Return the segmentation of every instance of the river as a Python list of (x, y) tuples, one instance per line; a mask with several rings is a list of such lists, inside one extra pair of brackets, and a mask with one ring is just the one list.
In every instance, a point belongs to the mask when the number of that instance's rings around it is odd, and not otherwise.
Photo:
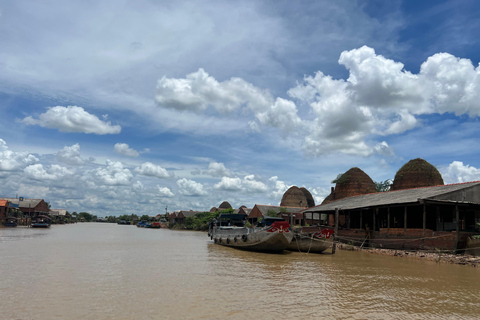
[(337, 254), (310, 254), (298, 253), (268, 254), (242, 251), (216, 245), (202, 232), (176, 231), (164, 229), (147, 229), (124, 225), (93, 223), (80, 223), (72, 225), (55, 225), (48, 229), (0, 228), (0, 319), (226, 319), (437, 319), (480, 319), (480, 269), (476, 268), (358, 252), (337, 250)]

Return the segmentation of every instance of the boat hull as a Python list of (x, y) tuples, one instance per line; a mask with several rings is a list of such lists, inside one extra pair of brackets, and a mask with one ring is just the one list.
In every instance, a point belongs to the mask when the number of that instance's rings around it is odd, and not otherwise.
[(321, 253), (328, 249), (332, 247), (333, 242), (334, 238), (334, 230), (330, 228), (317, 227), (315, 228), (306, 228), (298, 230), (294, 233), (294, 238), (286, 250), (308, 253)]
[(306, 238), (299, 238), (295, 237), (287, 248), (287, 250), (291, 251), (295, 251), (307, 253), (321, 253), (328, 249), (332, 247), (333, 242), (333, 238), (329, 239), (318, 239), (314, 237)]
[(50, 228), (50, 224), (42, 223), (32, 223), (31, 226), (33, 228)]
[(277, 253), (281, 252), (287, 248), (292, 240), (294, 234), (289, 230), (273, 230), (275, 231), (264, 229), (256, 230), (253, 228), (222, 228), (218, 229), (212, 230), (211, 239), (217, 244), (244, 250), (249, 250), (253, 251)]

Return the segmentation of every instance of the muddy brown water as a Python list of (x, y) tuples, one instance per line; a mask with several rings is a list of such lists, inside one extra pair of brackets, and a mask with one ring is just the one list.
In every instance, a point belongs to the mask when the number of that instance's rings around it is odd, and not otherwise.
[(73, 225), (55, 225), (48, 229), (31, 229), (23, 227), (0, 229), (0, 319), (255, 319), (480, 319), (480, 269), (470, 267), (340, 250), (335, 255), (327, 254), (316, 255), (299, 253), (269, 254), (241, 251), (213, 244), (205, 233), (139, 228), (134, 226), (96, 223), (80, 223)]

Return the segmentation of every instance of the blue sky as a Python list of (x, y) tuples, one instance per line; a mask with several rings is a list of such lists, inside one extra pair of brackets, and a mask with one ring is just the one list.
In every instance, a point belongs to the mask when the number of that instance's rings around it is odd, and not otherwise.
[(409, 160), (420, 157), (437, 166), (446, 183), (479, 180), (480, 46), (478, 38), (480, 6), (478, 1), (150, 1), (51, 1), (0, 1), (0, 114), (3, 120), (0, 130), (0, 161), (1, 195), (7, 197), (20, 196), (45, 199), (55, 208), (90, 212), (100, 216), (136, 213), (152, 215), (179, 209), (207, 210), (227, 199), (235, 209), (242, 205), (279, 204), (283, 193), (292, 185), (308, 188), (318, 204), (329, 194), (332, 180), (352, 167), (360, 167), (375, 181), (391, 180), (399, 168)]

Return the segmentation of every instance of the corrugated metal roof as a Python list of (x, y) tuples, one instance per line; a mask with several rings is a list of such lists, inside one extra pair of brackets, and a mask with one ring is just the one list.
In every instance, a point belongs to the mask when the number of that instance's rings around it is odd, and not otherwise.
[(399, 204), (404, 204), (413, 203), (441, 195), (480, 185), (480, 181), (471, 182), (439, 186), (400, 190), (396, 191), (382, 192), (356, 196), (342, 199), (329, 203), (304, 210), (304, 213), (312, 212), (333, 211), (337, 208), (341, 210), (349, 210), (370, 207), (374, 207)]
[(10, 203), (19, 205), (19, 207), (24, 208), (34, 208), (44, 199), (25, 199), (22, 201), (19, 200), (19, 198), (8, 198), (2, 197), (4, 198), (0, 198), (0, 199), (9, 201)]

